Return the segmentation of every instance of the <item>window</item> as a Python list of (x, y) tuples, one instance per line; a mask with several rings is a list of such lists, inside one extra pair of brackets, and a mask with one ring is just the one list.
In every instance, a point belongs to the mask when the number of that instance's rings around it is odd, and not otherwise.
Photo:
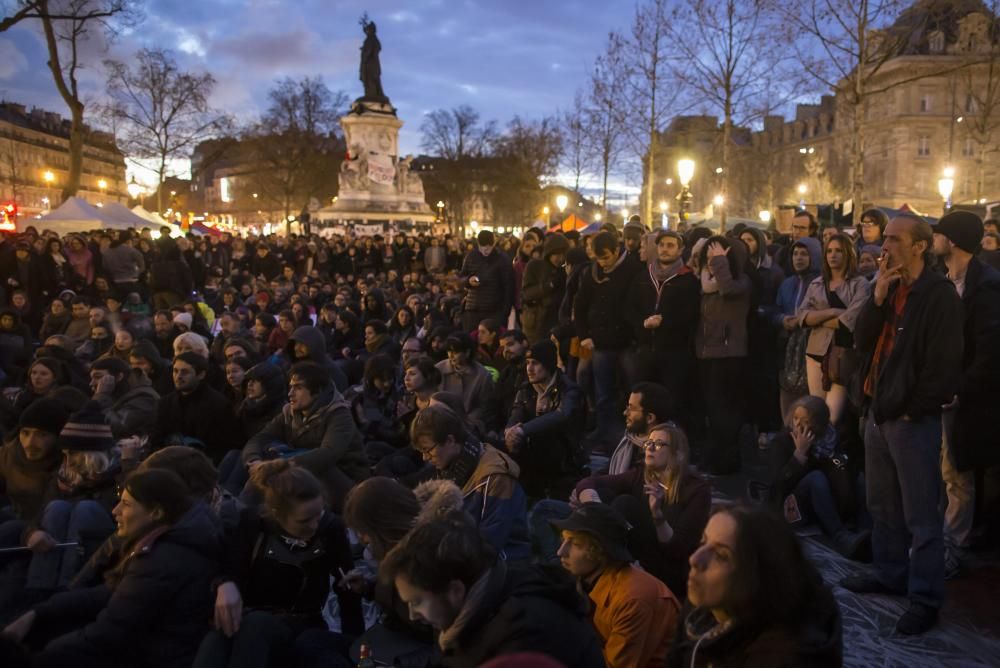
[(921, 193), (925, 191), (927, 180), (927, 174), (925, 170), (916, 170), (915, 175), (915, 180), (914, 185), (916, 193)]
[(933, 31), (929, 38), (929, 49), (932, 54), (938, 54), (944, 52), (944, 34), (940, 31)]
[(931, 111), (932, 96), (929, 94), (923, 94), (920, 98), (919, 104), (919, 108), (921, 113), (927, 113)]
[(222, 177), (220, 180), (220, 195), (221, 201), (227, 203), (232, 201), (232, 196), (230, 188), (231, 186), (230, 181), (228, 177)]
[(975, 150), (974, 141), (970, 138), (966, 138), (963, 143), (962, 148), (962, 157), (973, 157), (975, 154)]
[(925, 157), (930, 156), (930, 137), (927, 135), (922, 135), (918, 137), (917, 148), (917, 155), (920, 157)]
[(962, 195), (967, 195), (971, 193), (972, 189), (972, 179), (968, 176), (964, 176), (961, 182), (961, 189), (960, 191)]

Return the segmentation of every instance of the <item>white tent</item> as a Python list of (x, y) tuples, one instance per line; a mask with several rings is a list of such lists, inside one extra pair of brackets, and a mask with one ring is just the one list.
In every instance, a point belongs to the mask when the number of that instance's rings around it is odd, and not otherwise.
[(175, 223), (165, 220), (158, 214), (154, 212), (150, 212), (140, 205), (138, 205), (132, 209), (132, 213), (144, 219), (155, 226), (154, 232), (158, 232), (160, 227), (167, 227), (171, 229), (170, 236), (174, 238), (184, 236), (183, 230)]
[(24, 221), (28, 224), (34, 225), (41, 231), (48, 229), (62, 236), (69, 234), (85, 232), (97, 229), (131, 229), (132, 224), (116, 220), (112, 217), (107, 215), (100, 209), (75, 196), (69, 198), (60, 206), (46, 215), (36, 220)]
[(111, 202), (103, 205), (101, 212), (106, 216), (118, 222), (126, 223), (131, 227), (139, 228), (152, 226), (148, 220), (135, 214), (125, 206), (117, 202)]

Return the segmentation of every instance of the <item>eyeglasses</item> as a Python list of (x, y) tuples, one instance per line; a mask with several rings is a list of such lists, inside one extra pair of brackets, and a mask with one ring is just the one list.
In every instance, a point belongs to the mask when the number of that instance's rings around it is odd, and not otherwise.
[(649, 450), (658, 451), (661, 449), (670, 447), (671, 445), (670, 441), (660, 440), (648, 440), (643, 443), (644, 449)]
[(431, 448), (427, 449), (423, 449), (415, 446), (413, 446), (415, 450), (420, 453), (423, 460), (428, 460), (432, 458), (434, 451), (442, 444), (434, 444)]

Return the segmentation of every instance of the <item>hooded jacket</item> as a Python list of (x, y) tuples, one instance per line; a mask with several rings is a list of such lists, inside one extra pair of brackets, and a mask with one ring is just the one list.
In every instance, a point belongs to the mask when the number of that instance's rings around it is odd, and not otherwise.
[(294, 353), (294, 347), (297, 342), (306, 346), (308, 350), (308, 361), (312, 361), (327, 371), (339, 391), (343, 392), (348, 386), (348, 379), (340, 367), (336, 365), (326, 352), (326, 340), (321, 330), (315, 326), (303, 325), (294, 330), (285, 347), (285, 356), (291, 362), (307, 360), (296, 360)]
[(792, 243), (792, 251), (797, 246), (801, 246), (809, 252), (810, 260), (809, 268), (804, 272), (797, 274), (793, 273), (785, 278), (779, 287), (774, 309), (770, 312), (772, 324), (776, 327), (782, 327), (784, 317), (794, 315), (805, 297), (806, 292), (812, 280), (819, 276), (822, 264), (821, 249), (819, 241), (812, 237), (806, 237)]
[(280, 412), (259, 432), (251, 437), (243, 451), (243, 463), (269, 458), (267, 450), (277, 444), (282, 444), (293, 450), (305, 451), (294, 456), (295, 463), (308, 469), (322, 480), (331, 467), (336, 467), (353, 481), (365, 480), (369, 473), (369, 465), (363, 449), (363, 441), (351, 415), (349, 404), (335, 388), (331, 388), (316, 397), (308, 413), (293, 410), (289, 404), (285, 404)]
[(138, 340), (129, 355), (136, 356), (149, 361), (153, 368), (152, 378), (150, 378), (153, 387), (162, 398), (174, 390), (172, 375), (168, 364), (161, 355), (157, 347), (153, 342), (146, 340)]
[(700, 305), (700, 316), (696, 338), (696, 355), (698, 359), (745, 357), (748, 351), (747, 320), (751, 297), (751, 281), (742, 270), (745, 265), (745, 246), (741, 243), (733, 243), (730, 248), (739, 273), (733, 276), (728, 256), (711, 257), (708, 261), (708, 269), (717, 280), (718, 292), (702, 294)]
[(50, 483), (54, 477), (62, 459), (62, 452), (55, 446), (42, 461), (30, 461), (26, 458), (18, 437), (18, 433), (15, 429), (12, 436), (0, 447), (0, 493), (8, 499), (16, 517), (30, 523), (34, 522), (41, 513)]
[(62, 664), (71, 665), (78, 656), (111, 665), (130, 665), (151, 668), (186, 668), (191, 665), (199, 645), (211, 621), (214, 602), (211, 585), (218, 573), (221, 554), (221, 538), (217, 523), (206, 504), (198, 503), (172, 526), (155, 529), (129, 547), (118, 568), (122, 573), (113, 582), (56, 594), (35, 608), (37, 628), (78, 628), (49, 643), (39, 658), (46, 665)]
[(244, 398), (237, 409), (237, 416), (243, 426), (244, 434), (252, 435), (262, 431), (281, 410), (287, 400), (287, 391), (284, 373), (279, 366), (268, 362), (264, 362), (254, 366), (246, 374), (246, 380), (259, 380), (263, 386), (265, 396), (258, 399)]
[(463, 509), (475, 519), (484, 538), (507, 560), (526, 559), (530, 557), (531, 545), (527, 522), (527, 497), (518, 480), (520, 469), (516, 462), (506, 454), (487, 444), (483, 444), (482, 454), (476, 467), (462, 486)]
[(582, 340), (592, 339), (596, 350), (622, 350), (630, 344), (633, 334), (625, 315), (625, 306), (636, 273), (643, 268), (640, 263), (619, 255), (619, 261), (609, 272), (605, 272), (596, 262), (592, 263), (587, 271), (581, 276), (579, 290), (574, 301), (574, 321), (577, 336)]
[(529, 259), (524, 269), (521, 284), (521, 317), (522, 327), (529, 343), (533, 344), (542, 339), (547, 339), (551, 330), (559, 323), (559, 309), (566, 291), (567, 276), (562, 266), (554, 266), (550, 259), (554, 255), (565, 254), (569, 247), (568, 241), (560, 234), (548, 236), (544, 242), (542, 258)]
[(493, 401), (493, 383), (492, 376), (479, 362), (472, 360), (459, 372), (454, 369), (450, 361), (446, 359), (436, 364), (436, 368), (440, 371), (442, 376), (441, 391), (450, 392), (462, 397), (467, 420), (475, 425), (479, 433), (486, 434), (494, 425), (495, 416), (493, 412), (495, 405)]
[(469, 589), (463, 607), (454, 623), (438, 636), (443, 655), (443, 665), (447, 668), (467, 668), (481, 665), (495, 656), (527, 651), (540, 653), (574, 668), (596, 668), (605, 666), (600, 640), (585, 616), (585, 604), (574, 583), (562, 570), (553, 568), (509, 566), (500, 559)]
[[(699, 316), (700, 300), (700, 285), (697, 277), (686, 264), (658, 288), (648, 267), (644, 264), (635, 275), (628, 297), (626, 316), (638, 346), (644, 350), (668, 353), (678, 357), (693, 357), (693, 344)], [(661, 315), (663, 320), (659, 328), (652, 329), (644, 328), (644, 320), (653, 315)]]
[(0, 310), (0, 317), (8, 316), (14, 319), (14, 325), (9, 329), (0, 329), (0, 362), (3, 366), (4, 371), (10, 374), (17, 368), (27, 366), (31, 358), (33, 337), (29, 328), (22, 321), (21, 317), (15, 309), (8, 307)]
[(124, 381), (127, 385), (125, 391), (116, 397), (111, 393), (95, 393), (93, 398), (101, 405), (116, 440), (135, 435), (150, 435), (155, 427), (157, 411), (160, 396), (153, 388), (151, 382), (143, 375), (134, 371)]
[(228, 451), (241, 448), (245, 439), (230, 402), (224, 395), (208, 386), (207, 380), (203, 380), (192, 393), (185, 395), (176, 390), (162, 397), (158, 405), (156, 423), (151, 440), (154, 448), (163, 447), (171, 435), (179, 435), (199, 441), (204, 445), (206, 454), (218, 464)]

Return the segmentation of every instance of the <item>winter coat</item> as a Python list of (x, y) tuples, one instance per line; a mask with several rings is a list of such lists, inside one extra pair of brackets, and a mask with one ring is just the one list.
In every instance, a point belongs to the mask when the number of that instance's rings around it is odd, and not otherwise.
[(39, 658), (49, 666), (62, 659), (70, 666), (76, 657), (87, 657), (84, 663), (138, 666), (145, 668), (186, 668), (191, 665), (199, 645), (211, 622), (214, 600), (211, 593), (211, 584), (218, 574), (221, 549), (219, 529), (205, 504), (197, 504), (174, 525), (154, 529), (132, 545), (117, 568), (121, 573), (109, 583), (58, 593), (35, 608), (37, 628), (78, 628), (49, 642)]
[[(658, 291), (647, 267), (643, 266), (635, 275), (626, 306), (626, 314), (638, 347), (642, 350), (667, 353), (674, 357), (693, 358), (694, 338), (698, 323), (700, 303), (700, 284), (695, 274), (687, 266), (683, 266), (675, 275), (666, 281)], [(660, 315), (664, 318), (659, 328), (647, 329), (643, 326), (645, 319), (653, 315)]]
[(79, 346), (90, 336), (91, 330), (89, 315), (81, 318), (71, 318), (64, 332), (65, 335), (73, 342), (74, 346)]
[(14, 326), (10, 329), (0, 329), (0, 363), (5, 373), (10, 375), (14, 372), (22, 370), (28, 366), (31, 360), (33, 337), (28, 327), (22, 323), (20, 315), (13, 308), (5, 308), (0, 311), (0, 315), (11, 315), (14, 319)]
[(584, 603), (573, 581), (564, 573), (552, 567), (509, 566), (500, 560), (469, 590), (462, 610), (454, 624), (439, 635), (443, 656), (443, 665), (447, 668), (469, 668), (480, 665), (493, 657), (519, 652), (537, 652), (574, 668), (597, 668), (605, 665), (600, 642), (594, 630), (586, 618)]
[(250, 271), (254, 277), (263, 275), (267, 280), (271, 280), (278, 276), (282, 271), (282, 261), (273, 253), (269, 252), (264, 257), (260, 257), (255, 251), (250, 261)]
[(557, 369), (554, 381), (543, 392), (543, 403), (548, 404), (548, 411), (539, 414), (537, 408), (539, 392), (532, 384), (526, 383), (518, 390), (506, 427), (521, 424), (526, 441), (513, 456), (522, 469), (521, 481), (532, 497), (564, 498), (574, 483), (587, 470), (588, 456), (582, 445), (582, 433), (586, 419), (586, 403), (582, 389)]
[(194, 288), (194, 284), (191, 270), (186, 263), (178, 259), (162, 259), (153, 263), (150, 272), (150, 289), (154, 292), (166, 292), (173, 293), (182, 298), (187, 298)]
[(608, 274), (595, 263), (591, 264), (588, 271), (583, 274), (574, 304), (574, 322), (579, 340), (592, 339), (596, 350), (616, 351), (628, 347), (632, 338), (632, 332), (625, 315), (625, 308), (635, 275), (641, 268), (640, 263), (623, 258)]
[[(834, 292), (847, 307), (838, 319), (838, 326), (849, 331), (853, 331), (858, 314), (870, 295), (871, 291), (868, 281), (864, 276), (858, 275), (843, 282)], [(801, 323), (809, 310), (823, 310), (831, 307), (827, 295), (828, 285), (822, 275), (810, 282), (805, 296), (797, 312)], [(833, 343), (836, 330), (821, 326), (815, 326), (811, 328), (806, 354), (810, 355), (825, 356)]]
[(262, 459), (269, 459), (268, 449), (275, 445), (284, 445), (293, 450), (306, 451), (292, 457), (296, 464), (308, 469), (321, 479), (331, 468), (336, 467), (355, 482), (368, 478), (369, 466), (363, 447), (363, 440), (353, 421), (349, 405), (335, 388), (331, 388), (315, 398), (308, 414), (294, 410), (287, 403), (264, 429), (252, 436), (247, 443), (242, 455), (244, 463)]
[[(513, 305), (514, 279), (510, 258), (499, 249), (495, 248), (487, 257), (477, 249), (468, 253), (463, 262), (459, 275), (463, 279), (466, 290), (464, 305), (464, 312), (500, 317), (505, 320)], [(468, 280), (475, 275), (479, 281), (478, 286), (472, 286)]]
[[(750, 306), (750, 296), (751, 280), (744, 274), (733, 276), (730, 269), (730, 262), (726, 256), (718, 256), (708, 259), (709, 269), (717, 281), (719, 290), (713, 293), (703, 293), (700, 304), (700, 316), (696, 339), (696, 355), (698, 359), (709, 359), (747, 356), (747, 317)], [(735, 245), (730, 247), (735, 249), (740, 246)]]
[(155, 427), (160, 396), (152, 386), (150, 381), (143, 376), (132, 375), (124, 382), (128, 384), (124, 392), (117, 396), (106, 393), (96, 393), (93, 398), (100, 403), (116, 440), (135, 435), (150, 435)]
[[(246, 508), (241, 512), (238, 525), (226, 538), (222, 574), (217, 583), (232, 581), (238, 586), (245, 610), (266, 610), (278, 615), (286, 614), (298, 616), (304, 620), (323, 625), (322, 610), (331, 591), (331, 577), (339, 580), (341, 572), (346, 573), (354, 567), (351, 549), (343, 522), (335, 514), (327, 513), (321, 518), (316, 534), (303, 546), (291, 546), (282, 539), (283, 531), (273, 520), (261, 517), (256, 509)], [(336, 591), (344, 632), (357, 636), (364, 630), (360, 597), (349, 590), (337, 587)]]
[(462, 397), (463, 404), (468, 422), (472, 423), (483, 434), (493, 429), (496, 417), (493, 413), (494, 405), (492, 398), (493, 394), (493, 380), (489, 372), (479, 362), (471, 361), (459, 372), (454, 370), (450, 361), (446, 359), (435, 365), (442, 375), (441, 391), (450, 392)]
[(967, 269), (962, 300), (964, 307), (964, 344), (961, 371), (957, 393), (959, 401), (955, 422), (952, 445), (958, 469), (964, 471), (976, 467), (985, 468), (1000, 464), (1000, 440), (989, 426), (993, 424), (994, 412), (1000, 404), (1000, 297), (1000, 272), (973, 258)]
[[(889, 357), (880, 361), (871, 406), (876, 424), (906, 416), (913, 420), (942, 414), (942, 405), (950, 403), (959, 387), (963, 360), (962, 303), (951, 281), (926, 267), (912, 285)], [(890, 288), (887, 297), (881, 306), (876, 305), (873, 296), (868, 299), (858, 315), (854, 330), (855, 344), (862, 358), (861, 380), (868, 376), (885, 322), (892, 312), (896, 291), (899, 286), (898, 282)]]
[(829, 590), (824, 587), (821, 598), (811, 602), (797, 628), (775, 626), (762, 628), (752, 620), (737, 621), (721, 633), (710, 609), (686, 607), (668, 656), (667, 667), (675, 668), (838, 668), (842, 665), (843, 643), (841, 618), (838, 606)]
[(780, 328), (783, 324), (783, 317), (795, 314), (799, 306), (803, 302), (807, 290), (813, 279), (819, 276), (822, 259), (819, 241), (811, 237), (807, 237), (796, 242), (792, 246), (799, 245), (808, 250), (810, 257), (809, 269), (801, 274), (791, 274), (786, 277), (779, 286), (774, 308), (770, 310), (771, 321), (774, 326)]
[(30, 524), (35, 522), (42, 512), (49, 487), (56, 474), (62, 459), (62, 452), (55, 447), (43, 460), (35, 462), (26, 459), (16, 431), (0, 448), (0, 494), (7, 498), (16, 517)]
[(523, 330), (531, 345), (543, 339), (548, 340), (550, 331), (559, 323), (559, 309), (566, 291), (567, 276), (563, 268), (551, 265), (550, 254), (540, 259), (533, 259), (528, 262), (523, 273), (521, 294), (522, 304), (521, 321)]
[[(708, 520), (711, 508), (711, 487), (710, 483), (689, 470), (680, 483), (680, 495), (676, 503), (664, 503), (663, 515), (674, 531), (671, 541), (659, 546), (660, 559), (655, 564), (642, 564), (646, 570), (664, 582), (679, 598), (685, 596), (688, 567), (688, 559), (697, 548)], [(644, 486), (644, 465), (639, 465), (621, 474), (593, 476), (582, 480), (575, 486), (577, 494), (587, 489), (595, 490), (603, 502), (610, 504), (617, 496), (626, 495), (640, 499), (643, 505), (648, 507)]]
[(141, 252), (125, 243), (121, 243), (117, 246), (109, 248), (101, 252), (102, 270), (110, 279), (113, 283), (128, 282), (136, 282), (145, 270), (145, 260)]
[(633, 563), (610, 568), (602, 572), (588, 594), (593, 607), (592, 622), (604, 644), (604, 657), (609, 668), (661, 668), (679, 623), (680, 604), (675, 596), (665, 584)]
[(203, 380), (191, 394), (183, 395), (175, 390), (160, 399), (157, 412), (156, 423), (151, 440), (153, 447), (157, 449), (164, 446), (171, 435), (179, 434), (185, 437), (196, 439), (204, 445), (206, 453), (217, 465), (229, 450), (239, 449), (243, 446), (245, 439), (230, 402), (219, 392), (208, 386)]
[(326, 342), (322, 332), (316, 326), (304, 325), (295, 329), (285, 345), (286, 359), (294, 360), (294, 349), (295, 343), (301, 343), (308, 348), (308, 361), (314, 362), (327, 372), (339, 391), (345, 391), (348, 386), (348, 380), (342, 369), (336, 365), (326, 352)]

